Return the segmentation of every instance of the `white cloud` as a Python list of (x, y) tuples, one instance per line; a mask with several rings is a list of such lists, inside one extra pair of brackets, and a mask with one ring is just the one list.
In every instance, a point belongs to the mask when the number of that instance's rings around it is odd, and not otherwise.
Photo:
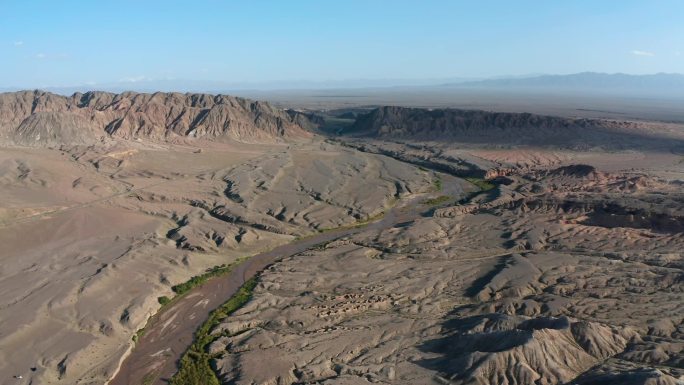
[(676, 51), (674, 52), (675, 56), (681, 56), (682, 54), (682, 52), (680, 51)]
[(14, 41), (13, 44), (14, 46), (18, 47), (23, 45), (25, 43), (22, 41)]
[(633, 50), (632, 49), (631, 54), (638, 56), (646, 56), (650, 57), (655, 56), (655, 53), (647, 51), (639, 50)]
[(39, 53), (34, 56), (38, 59), (42, 59), (40, 60), (47, 58), (47, 55), (43, 53)]

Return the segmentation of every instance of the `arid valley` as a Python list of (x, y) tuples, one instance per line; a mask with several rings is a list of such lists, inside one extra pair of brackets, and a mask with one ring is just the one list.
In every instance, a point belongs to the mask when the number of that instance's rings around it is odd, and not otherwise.
[(684, 0), (475, 1), (431, 0), (90, 1), (4, 0), (0, 2), (0, 385), (684, 385)]
[[(257, 384), (361, 384), (369, 382), (407, 384), (677, 384), (684, 380), (684, 294), (682, 280), (684, 237), (684, 125), (674, 122), (556, 117), (517, 113), (392, 107), (313, 110), (280, 110), (266, 103), (220, 95), (163, 93), (84, 93), (67, 97), (39, 91), (0, 94), (0, 181), (2, 185), (0, 280), (0, 377), (18, 384), (124, 384), (191, 383), (191, 376), (208, 376), (198, 383)], [(229, 310), (224, 304), (242, 296), (247, 299)]]

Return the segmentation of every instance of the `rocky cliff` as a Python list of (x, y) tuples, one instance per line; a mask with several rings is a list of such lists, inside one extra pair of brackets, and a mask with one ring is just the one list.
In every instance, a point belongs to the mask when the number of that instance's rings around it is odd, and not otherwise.
[(0, 140), (16, 144), (41, 146), (48, 145), (92, 143), (108, 136), (126, 139), (146, 139), (162, 141), (181, 137), (216, 139), (223, 138), (246, 142), (274, 142), (305, 138), (310, 136), (301, 123), (305, 117), (289, 114), (266, 103), (223, 95), (164, 93), (151, 94), (128, 92), (118, 94), (99, 92), (76, 93), (68, 97), (41, 91), (23, 91), (0, 94)]
[(636, 122), (593, 119), (581, 119), (547, 116), (524, 113), (507, 113), (470, 110), (448, 109), (427, 109), (388, 106), (379, 108), (359, 117), (354, 124), (346, 132), (356, 135), (361, 135), (384, 139), (405, 139), (501, 145), (509, 146), (518, 144), (531, 145), (546, 145), (578, 147), (604, 146), (629, 148), (636, 144), (642, 145), (645, 139), (649, 140), (648, 144), (659, 145), (655, 138), (644, 136), (647, 127)]

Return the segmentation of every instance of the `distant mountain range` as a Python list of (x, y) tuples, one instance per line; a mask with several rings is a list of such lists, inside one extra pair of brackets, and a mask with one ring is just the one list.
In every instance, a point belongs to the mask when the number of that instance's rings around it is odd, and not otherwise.
[[(362, 79), (328, 80), (316, 81), (310, 80), (270, 81), (257, 82), (239, 81), (234, 82), (203, 80), (173, 79), (145, 79), (103, 83), (87, 84), (68, 86), (59, 86), (37, 87), (42, 90), (64, 95), (70, 95), (76, 92), (82, 93), (95, 90), (119, 93), (128, 91), (143, 92), (177, 92), (210, 93), (216, 94), (225, 93), (233, 94), (237, 91), (253, 91), (308, 90), (353, 89), (401, 87), (412, 87), (431, 86), (448, 83), (456, 83), (476, 80), (480, 79), (450, 77), (452, 78), (415, 79)], [(0, 92), (12, 92), (26, 89), (21, 87), (0, 87)]]
[[(344, 90), (393, 90), (399, 92), (410, 90), (478, 89), (493, 90), (505, 90), (525, 92), (578, 92), (652, 96), (650, 95), (673, 96), (684, 96), (684, 74), (670, 73), (661, 73), (645, 75), (634, 75), (618, 73), (612, 74), (592, 72), (585, 72), (576, 74), (560, 75), (537, 75), (500, 77), (484, 79), (462, 78), (406, 79), (362, 79), (315, 81), (305, 81), (232, 82), (172, 79), (146, 79), (131, 81), (58, 87), (41, 87), (42, 90), (64, 95), (95, 90), (119, 93), (127, 91), (144, 92), (183, 92), (219, 94), (224, 93), (252, 96), (252, 93), (271, 93), (285, 91)], [(0, 87), (0, 92), (19, 91), (17, 87)]]
[(520, 78), (508, 78), (490, 79), (474, 81), (456, 82), (443, 84), (447, 87), (502, 88), (506, 89), (569, 90), (579, 90), (613, 92), (635, 92), (653, 94), (670, 94), (674, 93), (684, 95), (684, 74), (668, 73), (663, 73), (644, 75), (634, 75), (618, 73), (612, 74), (588, 72), (565, 75), (543, 75)]

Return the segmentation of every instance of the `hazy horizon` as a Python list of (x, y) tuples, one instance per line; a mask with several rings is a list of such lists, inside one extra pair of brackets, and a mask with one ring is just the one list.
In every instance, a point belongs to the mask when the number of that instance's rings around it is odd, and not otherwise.
[(186, 82), (226, 84), (236, 88), (298, 88), (329, 84), (347, 87), (425, 85), (456, 80), (590, 72), (644, 74), (684, 72), (684, 28), (676, 15), (684, 14), (684, 2), (664, 0), (657, 4), (626, 0), (617, 4), (580, 1), (565, 3), (496, 1), (485, 4), (439, 1), (415, 3), (405, 1), (349, 2), (339, 4), (302, 1), (285, 3), (273, 1), (246, 4), (199, 2), (189, 5), (182, 2), (145, 2), (89, 3), (86, 8), (78, 1), (54, 2), (5, 2), (0, 13), (0, 50), (4, 59), (0, 64), (0, 88), (22, 89), (119, 85), (137, 86), (154, 82)]
[[(77, 92), (99, 91), (114, 92), (195, 92), (206, 93), (247, 92), (264, 93), (332, 91), (390, 91), (401, 92), (415, 90), (438, 90), (444, 87), (456, 87), (464, 90), (481, 88), (509, 90), (523, 93), (536, 90), (565, 92), (582, 91), (593, 93), (635, 92), (640, 95), (657, 94), (664, 96), (684, 96), (684, 73), (660, 73), (639, 75), (620, 73), (583, 72), (570, 74), (533, 74), (517, 76), (501, 76), (478, 78), (393, 79), (356, 79), (312, 81), (304, 80), (261, 82), (226, 82), (207, 80), (169, 79), (148, 79), (132, 82), (118, 82), (63, 85), (47, 85), (36, 87), (9, 87), (0, 86), (0, 92), (8, 92), (32, 90), (40, 90), (59, 94), (70, 95)], [(553, 84), (560, 79), (563, 84)], [(572, 85), (573, 80), (578, 83)], [(526, 81), (532, 81), (531, 85)]]

